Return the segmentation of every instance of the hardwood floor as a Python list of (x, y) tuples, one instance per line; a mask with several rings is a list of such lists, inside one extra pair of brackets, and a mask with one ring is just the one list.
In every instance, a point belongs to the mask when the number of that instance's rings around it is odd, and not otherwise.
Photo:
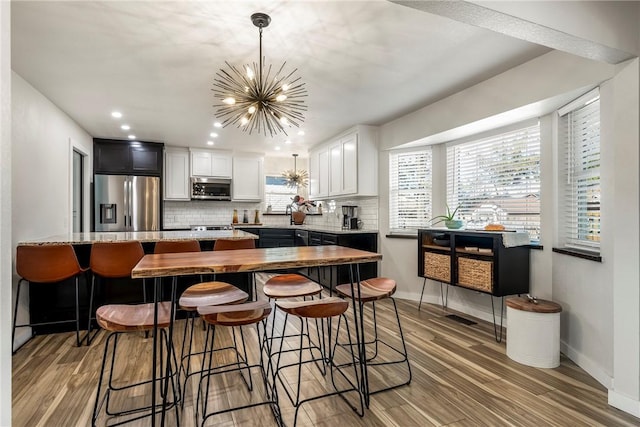
[[(561, 366), (555, 369), (537, 369), (518, 364), (506, 356), (504, 343), (495, 343), (492, 325), (481, 321), (468, 326), (445, 316), (456, 312), (443, 310), (438, 306), (423, 304), (419, 313), (415, 302), (397, 300), (412, 367), (413, 379), (410, 385), (372, 396), (370, 407), (361, 419), (338, 397), (319, 400), (303, 405), (298, 417), (298, 426), (536, 426), (639, 426), (640, 420), (607, 405), (607, 390), (565, 357), (561, 357)], [(91, 417), (106, 333), (101, 331), (89, 347), (75, 347), (74, 332), (35, 337), (13, 356), (13, 427), (90, 425)], [(118, 350), (122, 357), (116, 361), (116, 375), (127, 381), (144, 379), (150, 372), (150, 339), (137, 333), (122, 338)], [(249, 395), (237, 373), (224, 375), (212, 385), (209, 396), (217, 407), (228, 407), (229, 403), (249, 399), (258, 400), (261, 396), (259, 386)], [(267, 406), (211, 417), (205, 425), (226, 426), (265, 426), (276, 425)], [(393, 312), (389, 303), (383, 302), (378, 305), (378, 323), (381, 334), (398, 343)], [(315, 393), (329, 386), (330, 382), (312, 364), (303, 369), (303, 389), (305, 393)], [(187, 387), (184, 409), (180, 413), (180, 423), (185, 426), (193, 426), (198, 379), (194, 376)], [(150, 402), (150, 390), (128, 390), (127, 396), (113, 399), (114, 406)], [(369, 374), (372, 386), (395, 380), (404, 373), (397, 368), (385, 367)], [(286, 425), (292, 426), (294, 410), (281, 392), (281, 408)], [(246, 337), (248, 345), (255, 350), (255, 333), (253, 328)], [(151, 424), (147, 418), (127, 425), (146, 426)], [(176, 336), (181, 338), (183, 321), (177, 321)], [(289, 385), (296, 381), (296, 374), (286, 373)], [(175, 425), (175, 411), (171, 410), (168, 425)], [(198, 344), (202, 345), (204, 333), (197, 329)], [(382, 358), (394, 357), (381, 347)], [(281, 325), (283, 319), (279, 314), (276, 324)], [(101, 417), (99, 425), (105, 425), (105, 418)]]

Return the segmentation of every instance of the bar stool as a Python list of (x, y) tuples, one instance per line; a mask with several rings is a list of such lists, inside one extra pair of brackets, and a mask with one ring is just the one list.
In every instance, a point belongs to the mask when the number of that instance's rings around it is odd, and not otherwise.
[[(116, 363), (116, 359), (118, 339), (121, 334), (141, 331), (148, 332), (154, 329), (154, 303), (127, 305), (115, 304), (100, 306), (96, 312), (96, 320), (100, 327), (110, 332), (106, 340), (105, 345), (94, 407), (92, 415), (92, 426), (95, 426), (102, 406), (105, 405), (105, 412), (108, 416), (113, 417), (132, 415), (140, 412), (151, 411), (152, 405), (115, 411), (110, 407), (112, 393), (150, 384), (152, 379), (122, 386), (115, 386), (113, 379), (114, 367)], [(157, 325), (161, 338), (164, 342), (160, 347), (160, 372), (164, 372), (163, 367), (163, 347), (170, 348), (168, 334), (166, 330), (170, 324), (171, 302), (159, 302), (158, 306)], [(177, 410), (177, 403), (180, 393), (176, 383), (177, 361), (172, 347), (168, 363), (174, 366), (169, 372), (174, 400), (169, 403), (169, 407), (174, 406), (176, 410), (176, 420), (180, 420)], [(102, 384), (109, 351), (110, 342), (113, 342), (111, 354), (111, 358), (106, 393), (101, 397)], [(116, 425), (137, 420), (152, 415), (152, 412), (130, 418), (125, 421), (112, 424)], [(166, 376), (161, 376), (158, 380), (165, 380)], [(165, 392), (161, 388), (160, 392), (163, 397)], [(163, 405), (157, 404), (158, 409)]]
[[(273, 309), (267, 301), (255, 301), (233, 305), (199, 307), (198, 311), (202, 318), (208, 326), (204, 347), (209, 349), (203, 358), (201, 368), (202, 375), (199, 383), (196, 407), (196, 424), (201, 411), (202, 419), (200, 425), (204, 425), (207, 419), (216, 415), (263, 405), (269, 405), (277, 425), (283, 425), (277, 395), (269, 383), (264, 366), (265, 362), (261, 350), (258, 362), (250, 363), (246, 348), (243, 330), (243, 326), (255, 325), (258, 344), (258, 349), (262, 348), (262, 342), (266, 337), (266, 320)], [(252, 399), (247, 404), (222, 408), (211, 412), (207, 412), (212, 377), (233, 372), (238, 372), (249, 392), (252, 392), (254, 387), (250, 369), (259, 369), (264, 389), (264, 400), (257, 402)], [(221, 348), (215, 348), (216, 334), (219, 327), (231, 328), (231, 333), (234, 345)], [(225, 350), (232, 350), (235, 355), (235, 362), (228, 362), (214, 363), (215, 355)], [(238, 348), (238, 340), (236, 335), (240, 336), (239, 340), (242, 346), (242, 354)], [(262, 323), (263, 331), (261, 340), (260, 325)], [(229, 360), (222, 355), (219, 360)], [(230, 384), (226, 384), (220, 388), (224, 387), (228, 388)]]
[[(298, 352), (296, 361), (285, 365), (281, 365), (281, 358), (283, 351), (283, 341), (281, 341), (275, 364), (274, 381), (274, 393), (276, 386), (276, 381), (280, 383), (292, 405), (296, 408), (294, 416), (294, 427), (297, 423), (297, 416), (302, 404), (323, 398), (338, 395), (362, 418), (364, 414), (363, 396), (359, 387), (360, 382), (356, 358), (352, 350), (357, 345), (352, 342), (350, 329), (345, 317), (345, 313), (349, 305), (347, 301), (337, 297), (329, 297), (320, 300), (302, 301), (277, 301), (276, 306), (283, 311), (285, 315), (283, 335), (285, 334), (290, 315), (300, 319), (299, 345), (298, 349), (292, 349)], [(303, 364), (325, 362), (329, 367), (331, 383), (334, 389), (323, 394), (301, 397), (302, 369)], [(309, 333), (307, 319), (321, 320), (322, 329), (326, 324), (326, 332), (328, 339), (328, 352), (314, 357), (313, 348), (303, 348), (303, 335)], [(351, 361), (347, 363), (336, 363), (336, 350), (343, 347), (331, 346), (333, 333), (332, 319), (336, 317), (344, 318), (348, 337), (347, 353)], [(297, 382), (292, 394), (289, 390), (284, 372), (293, 370), (297, 370)], [(347, 384), (346, 388), (339, 388), (336, 384), (334, 372), (338, 372), (343, 380)], [(358, 404), (353, 404), (343, 394), (354, 392), (358, 394)], [(353, 366), (353, 377), (349, 378), (342, 370), (343, 366)], [(337, 342), (339, 329), (336, 329), (335, 341)]]
[[(282, 299), (301, 298), (305, 299), (309, 297), (313, 298), (320, 295), (322, 291), (322, 286), (308, 278), (299, 274), (291, 273), (289, 274), (278, 274), (268, 279), (263, 286), (263, 292), (269, 299), (269, 301), (273, 300), (277, 301)], [(276, 313), (274, 312), (273, 320), (271, 324), (271, 331), (269, 338), (266, 342), (267, 344), (278, 339), (282, 340), (293, 336), (286, 336), (283, 330), (282, 336), (275, 336), (275, 322)], [(314, 346), (307, 332), (306, 336), (310, 347)], [(318, 340), (320, 342), (320, 328), (316, 328)], [(322, 344), (324, 344), (324, 338), (322, 338)], [(321, 370), (324, 376), (324, 369)]]
[[(127, 278), (131, 276), (131, 271), (144, 255), (144, 251), (139, 241), (127, 241), (125, 242), (97, 242), (92, 245), (90, 257), (90, 268), (93, 274), (91, 286), (89, 306), (89, 319), (87, 331), (87, 345), (89, 345), (92, 338), (91, 334), (93, 302), (96, 277), (107, 279), (116, 279)], [(145, 288), (145, 284), (143, 280), (143, 289)]]
[[(180, 358), (180, 371), (184, 373), (184, 378), (182, 390), (186, 390), (187, 381), (189, 377), (199, 372), (191, 372), (191, 357), (206, 352), (206, 345), (201, 352), (193, 352), (194, 321), (198, 311), (202, 307), (244, 303), (250, 296), (245, 292), (234, 286), (225, 282), (213, 281), (215, 282), (206, 282), (193, 285), (183, 292), (179, 300), (179, 307), (187, 312)], [(188, 348), (185, 354), (185, 345), (187, 341), (187, 331), (190, 330), (188, 343)], [(192, 323), (190, 329), (188, 327), (189, 321)]]
[[(238, 304), (246, 301), (249, 297), (247, 293), (228, 283), (219, 281), (212, 281), (195, 284), (186, 289), (182, 294), (179, 300), (179, 307), (187, 312), (180, 361), (181, 359), (180, 369), (185, 375), (182, 389), (186, 391), (186, 385), (189, 377), (197, 372), (190, 372), (190, 362), (192, 356), (205, 353), (203, 352), (192, 352), (193, 344), (194, 324), (198, 308), (213, 305)], [(227, 250), (250, 249), (255, 248), (255, 239), (216, 239), (213, 250)], [(185, 344), (187, 341), (187, 330), (190, 329), (188, 349), (185, 355)], [(188, 328), (190, 322), (191, 328)], [(184, 366), (186, 358), (186, 367)]]
[[(391, 279), (382, 277), (377, 277), (360, 281), (360, 294), (358, 299), (357, 285), (347, 284), (337, 285), (336, 290), (341, 297), (346, 298), (353, 298), (359, 305), (359, 312), (363, 313), (365, 303), (371, 303), (373, 315), (373, 322), (374, 336), (372, 340), (367, 342), (364, 336), (364, 329), (362, 332), (362, 339), (364, 343), (364, 354), (360, 356), (360, 363), (364, 365), (363, 380), (365, 387), (365, 403), (368, 408), (370, 395), (402, 386), (410, 383), (412, 378), (411, 369), (399, 316), (395, 300), (392, 296), (396, 290), (396, 281)], [(376, 313), (376, 302), (388, 299), (392, 301), (395, 313), (402, 349), (395, 348), (379, 338), (378, 333)], [(397, 364), (405, 364), (408, 372), (408, 379), (402, 379), (397, 383), (372, 391), (369, 390), (367, 366), (373, 366), (394, 365)], [(381, 344), (401, 356), (401, 359), (388, 361), (384, 360), (376, 360), (378, 356), (378, 344)], [(373, 356), (367, 356), (367, 346), (374, 345)], [(340, 321), (337, 328), (340, 329)], [(342, 345), (337, 342), (336, 345)]]
[[(200, 244), (197, 240), (191, 239), (193, 240), (187, 240), (171, 241), (163, 240), (156, 242), (154, 249), (154, 254), (182, 253), (195, 252), (200, 252), (201, 250)], [(146, 293), (146, 286), (143, 288), (145, 289), (144, 302), (147, 302)], [(202, 282), (203, 280), (203, 276), (201, 273), (199, 276), (199, 281)]]
[[(213, 251), (228, 250), (255, 249), (255, 239), (218, 239), (214, 241)], [(257, 298), (255, 278), (254, 274), (251, 274), (251, 286), (253, 294), (253, 299)]]
[(154, 249), (154, 254), (176, 253), (195, 252), (200, 252), (201, 250), (199, 242), (196, 240), (187, 240), (173, 241), (161, 240), (156, 243)]
[[(18, 274), (21, 278), (18, 282), (13, 320), (12, 337), (12, 347), (14, 342), (16, 328), (32, 326), (58, 324), (76, 322), (76, 343), (79, 347), (81, 342), (79, 328), (80, 319), (79, 312), (79, 304), (78, 281), (79, 275), (87, 271), (87, 269), (80, 267), (74, 250), (71, 245), (45, 245), (41, 246), (17, 246), (16, 269)], [(21, 285), (25, 281), (31, 283), (52, 283), (64, 281), (71, 278), (75, 278), (75, 318), (70, 320), (55, 321), (23, 324), (17, 324), (17, 318)]]

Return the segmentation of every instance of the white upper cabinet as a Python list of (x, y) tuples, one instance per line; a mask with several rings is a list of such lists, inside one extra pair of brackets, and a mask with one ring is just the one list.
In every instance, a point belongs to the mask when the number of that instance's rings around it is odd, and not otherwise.
[(264, 190), (264, 179), (263, 168), (264, 160), (262, 156), (244, 155), (234, 155), (233, 160), (232, 201), (262, 201)]
[(309, 191), (309, 196), (312, 200), (329, 196), (329, 151), (327, 147), (325, 147), (310, 152), (309, 161), (310, 184)]
[(359, 125), (325, 143), (319, 145), (310, 150), (310, 197), (315, 199), (342, 197), (378, 196), (378, 156), (377, 127)]
[(174, 147), (165, 147), (164, 158), (164, 200), (190, 200), (189, 181), (189, 162), (190, 154), (188, 148)]
[(232, 157), (231, 153), (220, 151), (201, 149), (190, 149), (191, 155), (191, 176), (209, 177), (230, 178), (232, 177)]

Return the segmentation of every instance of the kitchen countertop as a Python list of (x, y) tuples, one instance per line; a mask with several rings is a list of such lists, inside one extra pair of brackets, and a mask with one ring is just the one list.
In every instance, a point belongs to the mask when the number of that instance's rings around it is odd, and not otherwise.
[(40, 239), (29, 240), (20, 242), (19, 245), (31, 246), (38, 245), (73, 244), (91, 244), (97, 242), (116, 242), (125, 241), (156, 242), (162, 240), (168, 241), (189, 240), (193, 239), (197, 240), (238, 239), (258, 239), (257, 235), (239, 230), (209, 230), (205, 231), (175, 230), (168, 230), (166, 231), (130, 232), (96, 232), (74, 233), (63, 234)]
[(271, 225), (267, 224), (239, 223), (237, 224), (232, 224), (233, 227), (238, 228), (250, 228), (281, 229), (306, 230), (309, 231), (329, 233), (340, 234), (360, 234), (369, 233), (378, 234), (377, 230), (364, 229), (344, 230), (340, 227), (336, 227), (319, 225)]

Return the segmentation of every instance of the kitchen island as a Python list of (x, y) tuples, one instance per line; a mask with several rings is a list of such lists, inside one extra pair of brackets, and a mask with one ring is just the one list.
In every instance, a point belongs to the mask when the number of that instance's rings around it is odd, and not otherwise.
[[(256, 246), (259, 235), (239, 230), (223, 230), (191, 231), (182, 231), (113, 232), (98, 232), (70, 233), (43, 238), (21, 241), (18, 245), (54, 245), (69, 244), (73, 246), (81, 266), (88, 268), (92, 244), (96, 242), (109, 242), (140, 241), (146, 254), (153, 253), (156, 241), (198, 240), (203, 251), (212, 250), (215, 241), (221, 239), (256, 239)], [(33, 324), (73, 318), (75, 292), (72, 287), (61, 281), (61, 283), (43, 284), (34, 283), (29, 289), (29, 311)], [(121, 279), (110, 280), (108, 285), (100, 286), (94, 306), (97, 307), (105, 302), (114, 303), (140, 303), (143, 298), (143, 286), (147, 286), (149, 292), (151, 284), (143, 284), (140, 280)], [(80, 279), (79, 293), (81, 324), (86, 325), (88, 313), (88, 291), (90, 287), (90, 275), (83, 275)], [(219, 274), (219, 280), (227, 281), (251, 294), (253, 288), (251, 275), (247, 273)], [(34, 333), (39, 334), (71, 330), (73, 325), (61, 324), (34, 327)], [(183, 278), (178, 285), (181, 290), (198, 281), (199, 276)]]

